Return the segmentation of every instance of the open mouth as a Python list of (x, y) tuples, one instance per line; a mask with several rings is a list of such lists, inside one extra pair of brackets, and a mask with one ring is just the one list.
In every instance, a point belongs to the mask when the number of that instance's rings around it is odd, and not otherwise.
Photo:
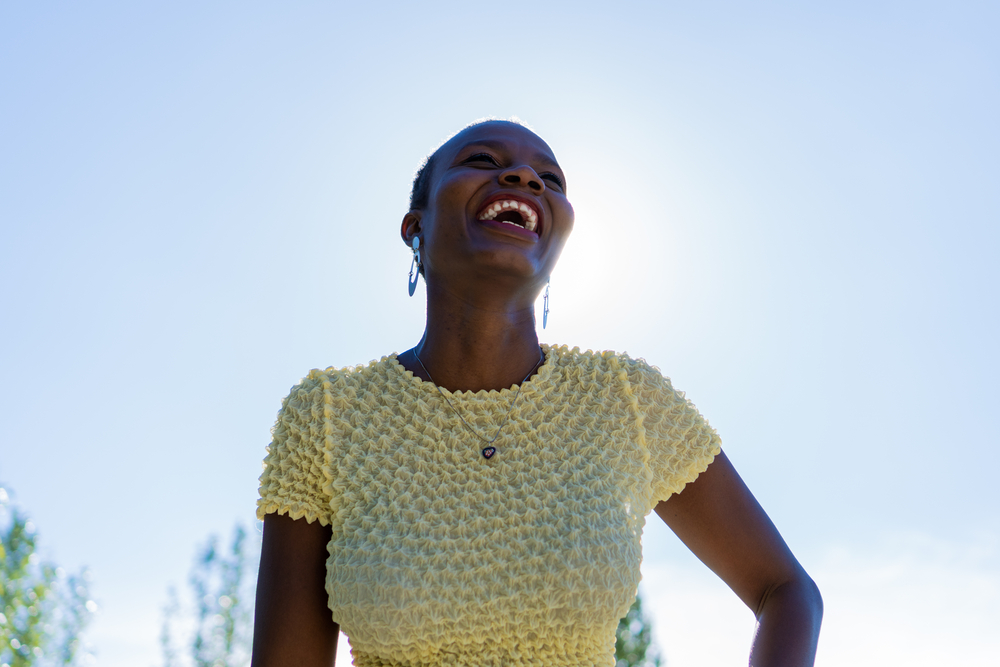
[(535, 232), (538, 226), (538, 215), (532, 207), (522, 202), (512, 199), (499, 199), (488, 203), (478, 214), (478, 220), (483, 221), (490, 220), (516, 226), (531, 232)]

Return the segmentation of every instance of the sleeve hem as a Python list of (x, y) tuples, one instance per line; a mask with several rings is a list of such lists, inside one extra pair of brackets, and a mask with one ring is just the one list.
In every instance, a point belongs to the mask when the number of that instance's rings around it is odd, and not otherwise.
[(272, 514), (285, 515), (294, 520), (305, 518), (308, 524), (318, 521), (323, 526), (327, 526), (331, 524), (327, 517), (311, 508), (286, 503), (270, 502), (268, 503), (259, 503), (256, 512), (258, 519), (262, 521), (267, 514)]
[(681, 493), (686, 486), (695, 481), (704, 472), (705, 472), (721, 451), (721, 441), (717, 436), (713, 438), (712, 445), (699, 460), (690, 466), (684, 475), (678, 479), (674, 480), (672, 484), (664, 484), (660, 485), (655, 495), (664, 497), (656, 499), (655, 503), (666, 501), (672, 496)]

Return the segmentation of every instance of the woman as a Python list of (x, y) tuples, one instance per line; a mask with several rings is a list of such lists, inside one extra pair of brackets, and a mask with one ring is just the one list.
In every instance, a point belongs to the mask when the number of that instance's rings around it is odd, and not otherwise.
[(281, 410), (261, 481), (259, 508), (264, 530), (255, 622), (253, 667), (333, 665), (339, 627), (351, 638), (356, 666), (501, 665), (614, 665), (614, 630), (634, 598), (639, 577), (640, 539), (645, 517), (651, 509), (751, 608), (759, 621), (750, 656), (752, 665), (812, 665), (822, 612), (820, 594), (720, 449), (717, 434), (668, 381), (639, 359), (538, 345), (533, 307), (574, 225), (564, 176), (549, 146), (531, 131), (511, 121), (487, 121), (470, 126), (439, 147), (418, 174), (400, 235), (414, 253), (410, 292), (419, 272), (426, 281), (427, 317), (424, 336), (413, 349), (355, 369), (314, 371), (291, 391)]

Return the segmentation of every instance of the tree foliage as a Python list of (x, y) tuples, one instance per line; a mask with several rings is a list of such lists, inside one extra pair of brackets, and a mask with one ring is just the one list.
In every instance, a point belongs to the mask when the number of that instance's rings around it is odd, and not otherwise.
[[(252, 575), (257, 561), (248, 547), (246, 531), (240, 526), (236, 526), (229, 550), (220, 549), (218, 538), (213, 535), (199, 552), (189, 578), (192, 600), (189, 613), (184, 613), (175, 590), (171, 589), (169, 602), (164, 609), (164, 621), (160, 639), (164, 667), (244, 667), (249, 664), (252, 639)], [(175, 638), (180, 627), (188, 627), (187, 651), (179, 649)]]
[(620, 620), (616, 633), (616, 645), (615, 649), (616, 667), (660, 667), (661, 661), (657, 649), (652, 645), (651, 624), (643, 612), (641, 596), (637, 594), (634, 601), (625, 617)]
[(33, 525), (18, 508), (12, 506), (6, 490), (0, 487), (0, 667), (36, 667), (77, 665), (91, 657), (81, 650), (81, 634), (96, 609), (96, 604), (89, 597), (86, 570), (71, 576), (51, 563), (41, 561), (36, 552), (36, 537)]

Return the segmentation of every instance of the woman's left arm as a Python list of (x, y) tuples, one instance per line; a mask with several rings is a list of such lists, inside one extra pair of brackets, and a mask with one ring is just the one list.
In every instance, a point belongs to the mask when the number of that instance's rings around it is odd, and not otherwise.
[(771, 521), (744, 483), (724, 453), (720, 452), (705, 472), (676, 495), (656, 506), (655, 511), (692, 552), (721, 578), (755, 614), (758, 622), (750, 655), (750, 667), (806, 667), (814, 664), (823, 608), (821, 596), (817, 587), (795, 558)]

